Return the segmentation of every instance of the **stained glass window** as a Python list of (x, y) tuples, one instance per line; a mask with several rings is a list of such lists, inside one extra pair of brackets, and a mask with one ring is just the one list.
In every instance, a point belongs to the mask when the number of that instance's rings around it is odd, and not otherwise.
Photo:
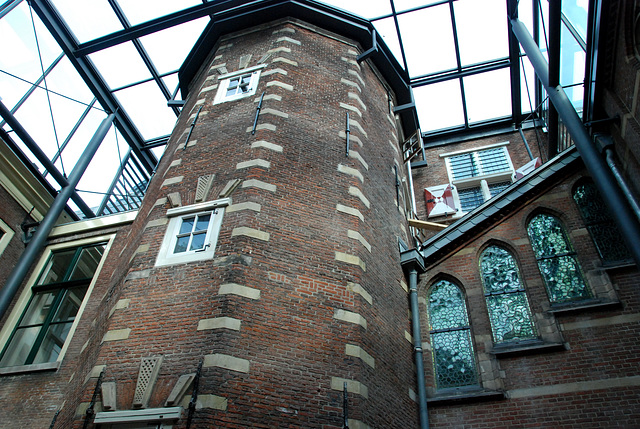
[(527, 297), (521, 280), (518, 266), (513, 255), (503, 248), (496, 246), (491, 246), (484, 250), (480, 258), (480, 271), (493, 334), (494, 342), (499, 343), (531, 339), (535, 339), (537, 335), (532, 319)]
[(608, 209), (595, 186), (593, 183), (584, 183), (576, 188), (574, 192), (573, 197), (578, 206), (589, 232), (603, 261), (611, 263), (621, 261), (630, 260), (632, 257), (619, 231), (610, 216)]
[(440, 280), (430, 290), (428, 300), (428, 312), (433, 360), (437, 389), (478, 385), (478, 380), (475, 356), (465, 301), (461, 290), (454, 284), (447, 280)]
[(546, 214), (539, 214), (530, 221), (528, 227), (528, 233), (551, 303), (563, 303), (591, 298), (591, 293), (584, 279), (574, 251), (563, 227), (556, 217)]

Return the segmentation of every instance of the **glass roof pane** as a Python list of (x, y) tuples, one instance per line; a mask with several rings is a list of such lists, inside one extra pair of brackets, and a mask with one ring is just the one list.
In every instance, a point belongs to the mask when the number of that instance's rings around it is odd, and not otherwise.
[[(33, 17), (36, 25), (37, 43), (27, 1), (15, 8), (0, 21), (0, 70), (13, 74), (33, 83), (42, 75), (42, 68), (46, 70), (61, 53), (61, 49), (54, 40), (34, 12)], [(42, 61), (41, 67), (38, 50), (39, 44)]]
[(178, 86), (179, 82), (177, 73), (173, 74), (169, 75), (162, 78), (163, 83), (164, 82), (168, 89), (172, 95)]
[(533, 35), (533, 5), (532, 0), (519, 0), (518, 5), (518, 16), (519, 20), (523, 22), (528, 29), (529, 33)]
[(140, 40), (155, 66), (158, 73), (163, 74), (178, 70), (184, 61), (186, 57), (209, 21), (209, 17), (205, 17), (165, 30), (142, 37)]
[[(62, 158), (67, 174), (73, 168), (88, 143), (93, 136), (101, 121), (106, 117), (105, 113), (97, 109), (92, 109), (71, 138), (69, 142), (62, 152)], [(104, 175), (104, 170), (102, 172)]]
[(561, 5), (563, 14), (567, 17), (573, 26), (581, 36), (583, 41), (587, 41), (586, 40), (588, 13), (588, 0), (563, 0)]
[(32, 138), (47, 155), (51, 159), (57, 150), (53, 128), (46, 93), (43, 89), (37, 88), (20, 108), (14, 114), (15, 117), (30, 135)]
[(394, 0), (394, 5), (397, 13), (403, 11), (414, 9), (421, 6), (429, 5), (441, 2), (441, 0), (425, 0), (421, 1), (411, 0)]
[(64, 57), (56, 66), (46, 78), (47, 88), (52, 91), (82, 103), (87, 104), (93, 100), (93, 95), (67, 57)]
[(394, 22), (393, 18), (387, 18), (373, 22), (376, 30), (380, 35), (393, 54), (400, 65), (404, 68), (400, 46), (398, 36)]
[(51, 0), (56, 9), (57, 9), (80, 43), (81, 43), (124, 29), (107, 0)]
[(118, 91), (114, 93), (128, 114), (134, 122), (145, 140), (156, 138), (170, 134), (176, 121), (176, 117), (172, 110), (167, 106), (167, 101), (163, 96), (158, 87), (155, 81), (151, 81)]
[(118, 3), (125, 14), (129, 22), (132, 26), (188, 8), (197, 5), (201, 5), (203, 1), (193, 0), (118, 0)]
[(439, 83), (424, 86), (413, 89), (420, 126), (422, 132), (428, 132), (457, 126), (464, 125), (464, 115), (459, 80), (455, 79)]
[(498, 70), (474, 75), (463, 78), (468, 118), (470, 124), (511, 115), (510, 72), (508, 68)]
[(10, 110), (15, 106), (22, 97), (22, 96), (33, 86), (17, 78), (3, 72), (0, 67), (0, 91), (2, 103)]
[[(117, 141), (119, 145), (119, 152), (116, 143), (116, 137), (112, 126), (92, 160), (87, 169), (87, 173), (81, 179), (77, 187), (79, 195), (84, 199), (91, 208), (96, 209), (100, 204), (104, 196), (112, 182), (120, 164), (120, 159), (126, 155), (128, 148), (123, 137), (118, 134)], [(96, 132), (94, 128), (92, 135)]]
[[(521, 61), (520, 69), (521, 89), (521, 110), (524, 115), (527, 115), (533, 111), (537, 109), (535, 93), (535, 84), (536, 78), (535, 73), (531, 64), (529, 61)], [(522, 66), (524, 63), (524, 70)]]
[(398, 17), (401, 35), (407, 59), (408, 71), (412, 77), (424, 75), (457, 68), (457, 63), (449, 8), (447, 4), (402, 15)]
[(391, 8), (389, 0), (374, 0), (362, 1), (364, 0), (346, 2), (343, 0), (320, 0), (322, 3), (344, 10), (348, 11), (353, 14), (369, 19), (375, 18), (391, 14)]
[(508, 32), (506, 16), (506, 2), (502, 0), (487, 0), (483, 1), (473, 0), (459, 0), (453, 3), (460, 51), (461, 62), (463, 66), (484, 62), (500, 58), (508, 57)]
[[(152, 78), (151, 74), (141, 58), (132, 42), (127, 42), (89, 55), (89, 57), (101, 73), (107, 84), (111, 89), (116, 89), (123, 86)], [(126, 64), (126, 73), (123, 73), (123, 64)]]

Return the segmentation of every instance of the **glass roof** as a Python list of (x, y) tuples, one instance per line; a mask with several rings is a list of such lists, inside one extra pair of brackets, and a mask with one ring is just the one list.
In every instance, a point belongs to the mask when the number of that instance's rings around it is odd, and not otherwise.
[[(67, 177), (107, 111), (118, 109), (119, 116), (76, 190), (96, 215), (135, 207), (179, 113), (179, 107), (167, 105), (168, 100), (179, 98), (177, 71), (211, 18), (207, 15), (167, 28), (144, 32), (137, 38), (119, 43), (112, 41), (113, 36), (173, 13), (205, 6), (208, 0), (76, 0), (0, 0), (0, 96), (2, 102), (46, 155), (48, 160), (39, 159), (9, 124), (1, 120), (0, 125), (56, 190), (61, 186), (48, 172), (54, 166)], [(322, 2), (369, 19), (411, 78), (421, 130), (426, 138), (441, 136), (454, 131), (469, 130), (489, 124), (502, 123), (516, 126), (541, 104), (531, 66), (518, 58), (520, 72), (519, 111), (513, 112), (509, 43), (509, 32), (505, 0), (330, 0)], [(563, 1), (562, 50), (559, 79), (579, 111), (582, 107), (587, 19), (587, 0)], [(533, 34), (534, 24), (543, 27), (547, 21), (548, 1), (519, 0), (519, 16)], [(546, 53), (546, 40), (540, 40), (541, 50)], [(51, 21), (57, 34), (50, 34)], [(80, 209), (70, 201), (72, 211)], [(92, 216), (86, 212), (79, 217)]]

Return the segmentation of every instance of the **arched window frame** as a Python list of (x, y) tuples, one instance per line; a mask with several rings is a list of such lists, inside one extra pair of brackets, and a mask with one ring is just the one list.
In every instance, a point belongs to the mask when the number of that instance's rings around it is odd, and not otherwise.
[[(571, 242), (565, 228), (558, 217), (548, 213), (544, 212), (535, 214), (527, 223), (527, 231), (549, 299), (552, 304), (563, 304), (591, 299), (593, 295), (584, 277)], [(564, 268), (566, 272), (561, 272), (557, 267)], [(539, 224), (546, 220), (547, 225)]]
[[(480, 380), (466, 301), (462, 288), (452, 280), (440, 278), (429, 289), (427, 297), (427, 312), (428, 316), (433, 367), (437, 391), (463, 388), (476, 389), (480, 386)], [(435, 303), (436, 299), (445, 301), (441, 307), (445, 311), (442, 317), (434, 315), (437, 310)], [(450, 354), (448, 359), (445, 353)]]
[(529, 303), (516, 258), (511, 251), (500, 245), (491, 242), (481, 253), (478, 262), (483, 289), (491, 326), (494, 343), (500, 344), (538, 339), (538, 335), (530, 308)]
[(609, 211), (601, 195), (592, 181), (585, 180), (578, 183), (573, 190), (572, 196), (580, 212), (589, 233), (603, 262), (609, 265), (613, 265), (632, 262), (632, 257), (624, 242), (623, 238), (612, 219)]

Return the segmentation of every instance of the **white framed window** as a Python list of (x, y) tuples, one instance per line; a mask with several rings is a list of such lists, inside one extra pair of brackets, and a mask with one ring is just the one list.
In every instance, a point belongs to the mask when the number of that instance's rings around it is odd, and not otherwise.
[(102, 266), (113, 236), (102, 236), (69, 243), (60, 243), (47, 248), (29, 281), (30, 286), (23, 291), (0, 334), (0, 374), (13, 373), (57, 368), (64, 355), (92, 291), (98, 274)]
[(264, 64), (230, 73), (219, 76), (219, 86), (213, 103), (216, 104), (224, 102), (231, 101), (250, 96), (255, 94), (256, 92), (261, 71), (265, 66)]
[[(452, 191), (455, 208), (459, 215), (471, 211), (507, 188), (512, 182), (514, 174), (514, 168), (506, 146), (508, 142), (452, 153), (440, 154), (444, 159)], [(429, 213), (429, 218), (445, 214), (435, 210), (433, 214)]]
[(213, 258), (225, 208), (229, 204), (230, 200), (226, 198), (183, 207), (179, 207), (167, 210), (167, 215), (169, 219), (167, 230), (156, 261), (156, 266), (160, 266), (191, 262), (209, 259)]
[(14, 231), (3, 221), (0, 218), (0, 256), (2, 254), (14, 235)]

